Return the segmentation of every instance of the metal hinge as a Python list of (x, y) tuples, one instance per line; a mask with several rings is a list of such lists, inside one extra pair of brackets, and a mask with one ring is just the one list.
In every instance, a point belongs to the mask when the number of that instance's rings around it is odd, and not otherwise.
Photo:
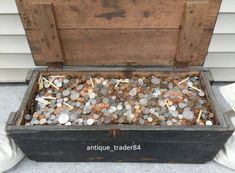
[(109, 129), (109, 133), (111, 137), (112, 136), (114, 138), (115, 138), (120, 135), (120, 129)]
[(50, 71), (62, 71), (63, 69), (63, 63), (61, 62), (50, 62), (52, 63), (48, 63), (48, 67), (47, 70)]

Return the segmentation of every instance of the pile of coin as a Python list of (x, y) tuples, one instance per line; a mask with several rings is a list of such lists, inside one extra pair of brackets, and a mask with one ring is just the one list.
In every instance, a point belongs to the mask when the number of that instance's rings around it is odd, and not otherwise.
[(30, 112), (24, 116), (25, 121), (25, 125), (89, 125), (112, 124), (156, 125), (211, 125), (216, 124), (213, 112), (211, 110), (206, 95), (201, 86), (200, 78), (194, 75), (181, 77), (169, 75), (170, 76), (157, 76), (153, 74), (147, 75), (137, 75), (130, 77), (118, 77), (112, 78), (108, 77), (85, 75), (74, 76), (67, 75), (55, 76), (40, 76), (38, 80), (38, 93), (36, 94), (34, 106)]

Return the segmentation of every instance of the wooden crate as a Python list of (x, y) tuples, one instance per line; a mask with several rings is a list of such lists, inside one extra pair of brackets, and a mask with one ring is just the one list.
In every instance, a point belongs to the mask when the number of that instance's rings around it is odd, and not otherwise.
[[(229, 118), (222, 114), (211, 88), (212, 79), (209, 71), (203, 69), (202, 65), (206, 56), (221, 2), (220, 0), (107, 0), (16, 0), (17, 4), (36, 65), (48, 65), (47, 69), (34, 70), (28, 75), (29, 86), (18, 112), (11, 114), (8, 121), (7, 130), (9, 134), (30, 159), (38, 161), (105, 161), (128, 162), (203, 163), (212, 159), (231, 135), (234, 129)], [(198, 74), (205, 90), (219, 125), (209, 126), (145, 126), (123, 125), (68, 126), (23, 126), (23, 115), (29, 110), (37, 88), (37, 81), (40, 74), (81, 74), (85, 72), (105, 75), (105, 73), (114, 74), (121, 72), (125, 75), (147, 73), (158, 74), (162, 75), (179, 73), (183, 75), (192, 74)], [(94, 145), (105, 146), (114, 146), (135, 145), (140, 146), (141, 150), (123, 151), (91, 151), (86, 148)]]

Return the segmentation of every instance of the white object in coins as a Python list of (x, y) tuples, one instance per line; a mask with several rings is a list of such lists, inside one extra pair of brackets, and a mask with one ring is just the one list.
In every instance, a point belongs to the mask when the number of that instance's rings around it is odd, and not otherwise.
[(69, 116), (68, 115), (63, 113), (63, 114), (60, 115), (58, 119), (58, 121), (60, 124), (64, 124), (68, 122), (69, 118)]
[(87, 125), (93, 125), (95, 120), (91, 118), (90, 117), (87, 121)]
[(206, 122), (207, 127), (208, 126), (209, 126), (213, 125), (212, 121), (208, 120)]
[(119, 111), (123, 109), (123, 106), (122, 105), (118, 105), (117, 107), (117, 111), (118, 109)]

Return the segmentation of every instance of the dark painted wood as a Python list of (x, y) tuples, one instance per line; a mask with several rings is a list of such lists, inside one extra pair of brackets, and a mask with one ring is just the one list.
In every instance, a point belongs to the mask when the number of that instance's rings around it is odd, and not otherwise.
[[(202, 71), (202, 68), (192, 68), (191, 71), (187, 69), (160, 68), (154, 67), (150, 68), (144, 67), (132, 67), (128, 68), (122, 67), (117, 67), (113, 68), (109, 67), (85, 67), (81, 68), (64, 68), (61, 72), (55, 71), (55, 73), (79, 73), (83, 71), (94, 72), (98, 72), (109, 71), (110, 73), (120, 71), (128, 71), (132, 70), (139, 73), (145, 71), (170, 73), (178, 71), (179, 72), (191, 73), (196, 71), (200, 73), (202, 82), (211, 101), (211, 106), (213, 107), (219, 123), (219, 125), (211, 126), (199, 126), (195, 125), (189, 126), (145, 126), (123, 125), (110, 125), (88, 126), (55, 126), (51, 125), (45, 126), (26, 126), (20, 125), (22, 118), (20, 112), (24, 112), (31, 100), (37, 85), (37, 79), (40, 73), (52, 73), (47, 69), (37, 70), (33, 72), (32, 78), (27, 91), (23, 102), (19, 110), (16, 114), (12, 113), (9, 119), (6, 129), (10, 137), (14, 139), (16, 143), (30, 159), (38, 161), (61, 161), (65, 162), (74, 161), (97, 161), (109, 162), (113, 161), (118, 162), (150, 162), (173, 163), (203, 163), (214, 158), (214, 157), (234, 131), (232, 124), (228, 117), (221, 113), (219, 109), (214, 95), (211, 89), (210, 83), (207, 77), (207, 71)], [(140, 145), (141, 150), (129, 151), (87, 151), (87, 146), (95, 146), (93, 145), (106, 146), (110, 146), (112, 149), (114, 145), (118, 146), (129, 145), (127, 146)], [(233, 114), (233, 111), (228, 114)]]

